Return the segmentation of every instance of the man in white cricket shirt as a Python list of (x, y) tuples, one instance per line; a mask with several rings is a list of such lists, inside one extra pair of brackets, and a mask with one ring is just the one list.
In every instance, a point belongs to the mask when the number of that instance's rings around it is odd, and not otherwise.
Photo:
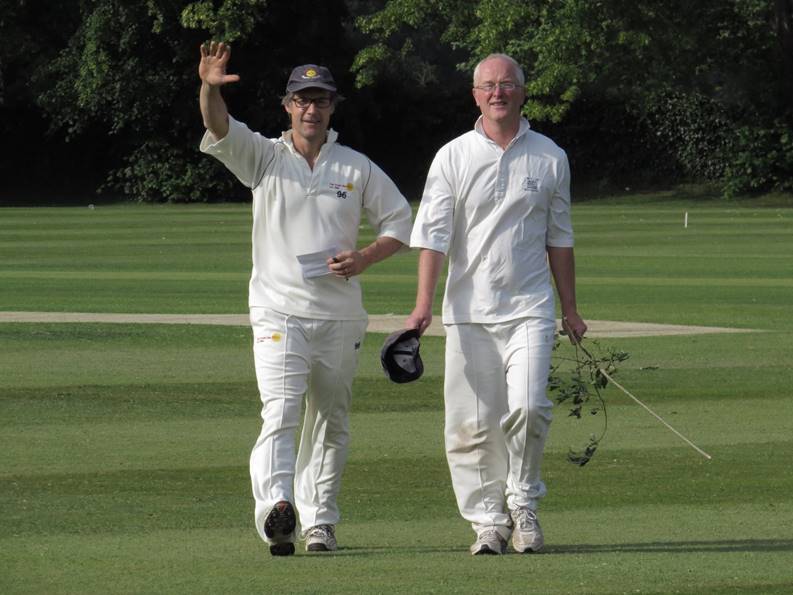
[[(265, 138), (229, 116), (220, 87), (239, 80), (239, 76), (225, 73), (231, 52), (226, 44), (214, 42), (201, 46), (200, 77), (200, 109), (206, 129), (200, 150), (219, 159), (253, 194), (252, 269), (249, 290), (250, 317), (253, 331), (255, 368), (262, 404), (263, 427), (250, 457), (256, 528), (274, 555), (292, 555), (298, 533), (306, 542), (307, 551), (336, 550), (335, 527), (340, 517), (337, 498), (347, 456), (352, 382), (367, 324), (358, 277), (368, 266), (390, 256), (409, 242), (412, 209), (391, 180), (365, 156), (338, 143), (329, 123), (339, 97), (329, 69), (312, 64), (293, 69), (282, 101), (292, 127), (278, 139)], [(358, 228), (364, 213), (378, 238), (364, 249), (357, 250)], [(297, 454), (294, 441), (304, 395), (306, 400), (304, 423)]]
[(565, 152), (548, 138), (531, 130), (520, 111), (525, 98), (524, 75), (519, 65), (508, 55), (494, 54), (481, 61), (474, 71), (473, 97), (482, 114), (474, 128), (441, 148), (432, 163), (411, 238), (411, 247), (420, 248), (416, 306), (405, 325), (423, 332), (431, 323), (434, 292), (446, 255), (450, 259), (441, 315), (446, 332), (445, 381), (445, 444), (454, 490), (461, 515), (471, 523), (476, 535), (471, 554), (504, 554), (510, 537), (517, 552), (537, 552), (545, 545), (536, 510), (546, 490), (539, 472), (553, 405), (545, 393), (555, 335), (555, 308), (551, 274), (559, 294), (564, 325), (572, 341), (581, 339), (587, 328), (576, 308), (573, 238), (570, 216), (569, 167)]

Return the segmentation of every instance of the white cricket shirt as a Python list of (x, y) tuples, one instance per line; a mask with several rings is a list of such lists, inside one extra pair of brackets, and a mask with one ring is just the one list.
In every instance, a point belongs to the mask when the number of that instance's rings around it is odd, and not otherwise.
[(359, 281), (355, 276), (349, 280), (330, 275), (306, 279), (296, 257), (334, 248), (339, 251), (356, 249), (362, 211), (379, 237), (388, 236), (407, 244), (409, 240), (412, 214), (409, 204), (388, 176), (364, 155), (336, 142), (337, 133), (329, 129), (327, 141), (322, 147), (313, 170), (293, 146), (289, 130), (279, 139), (268, 139), (249, 130), (247, 126), (229, 117), (229, 133), (218, 142), (207, 130), (201, 142), (200, 150), (217, 158), (253, 193), (252, 272), (249, 288), (249, 306), (270, 308), (283, 313), (309, 318), (340, 320), (366, 319), (367, 315), (363, 307)]
[(481, 116), (473, 130), (451, 141), (438, 151), (431, 166), (411, 237), (411, 247), (431, 249), (448, 255), (449, 266), (443, 303), (443, 323), (495, 323), (526, 317), (555, 318), (554, 297), (545, 247), (573, 247), (573, 236), (570, 215), (570, 172), (566, 153), (547, 137), (531, 130), (528, 121), (521, 119), (519, 131), (505, 151), (482, 131)]

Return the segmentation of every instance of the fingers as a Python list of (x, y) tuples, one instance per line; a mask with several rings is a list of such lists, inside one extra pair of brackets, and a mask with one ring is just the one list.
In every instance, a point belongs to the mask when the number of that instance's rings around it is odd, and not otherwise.
[(349, 258), (344, 258), (340, 255), (330, 259), (328, 263), (329, 269), (337, 276), (347, 279), (354, 274), (353, 260)]
[(418, 328), (420, 336), (421, 335), (425, 334), (424, 333), (429, 327), (431, 323), (431, 316), (428, 320), (427, 318), (422, 319)]
[(433, 318), (431, 310), (431, 307), (417, 306), (406, 319), (404, 324), (406, 329), (411, 329), (413, 328), (418, 330), (420, 335), (424, 334), (431, 324)]
[(363, 258), (358, 251), (344, 251), (329, 260), (328, 265), (331, 271), (340, 276), (347, 278), (360, 274), (364, 271)]
[(241, 78), (236, 74), (226, 74), (226, 68), (230, 59), (231, 47), (225, 43), (212, 40), (204, 42), (200, 47), (200, 51), (201, 57), (199, 65), (199, 76), (203, 82), (213, 86), (220, 86), (225, 84), (238, 82)]
[(429, 321), (423, 318), (412, 315), (406, 319), (404, 324), (404, 328), (409, 329), (418, 329), (420, 336), (424, 332), (429, 325)]
[(566, 317), (562, 317), (562, 323), (563, 329), (572, 344), (579, 344), (583, 338), (585, 333), (587, 330), (587, 325), (579, 318), (571, 320)]
[(201, 58), (214, 58), (225, 63), (230, 59), (231, 50), (231, 46), (222, 42), (218, 42), (214, 40), (208, 41), (201, 44), (200, 49)]

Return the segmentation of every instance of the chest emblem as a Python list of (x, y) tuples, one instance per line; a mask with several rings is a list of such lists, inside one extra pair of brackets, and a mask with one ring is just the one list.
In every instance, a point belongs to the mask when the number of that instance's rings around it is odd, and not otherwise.
[(539, 192), (539, 178), (526, 177), (523, 181), (521, 186), (523, 190), (531, 192)]
[(348, 192), (354, 191), (354, 187), (352, 183), (349, 182), (344, 184), (334, 183), (329, 184), (330, 189), (336, 192), (337, 198), (342, 199), (346, 199), (348, 196)]

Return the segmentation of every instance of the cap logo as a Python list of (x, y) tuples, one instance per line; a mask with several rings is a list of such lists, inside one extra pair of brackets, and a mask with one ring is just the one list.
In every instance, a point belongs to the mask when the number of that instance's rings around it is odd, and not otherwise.
[(305, 71), (303, 78), (310, 79), (315, 78), (319, 75), (318, 74), (316, 70), (312, 68), (310, 68)]

